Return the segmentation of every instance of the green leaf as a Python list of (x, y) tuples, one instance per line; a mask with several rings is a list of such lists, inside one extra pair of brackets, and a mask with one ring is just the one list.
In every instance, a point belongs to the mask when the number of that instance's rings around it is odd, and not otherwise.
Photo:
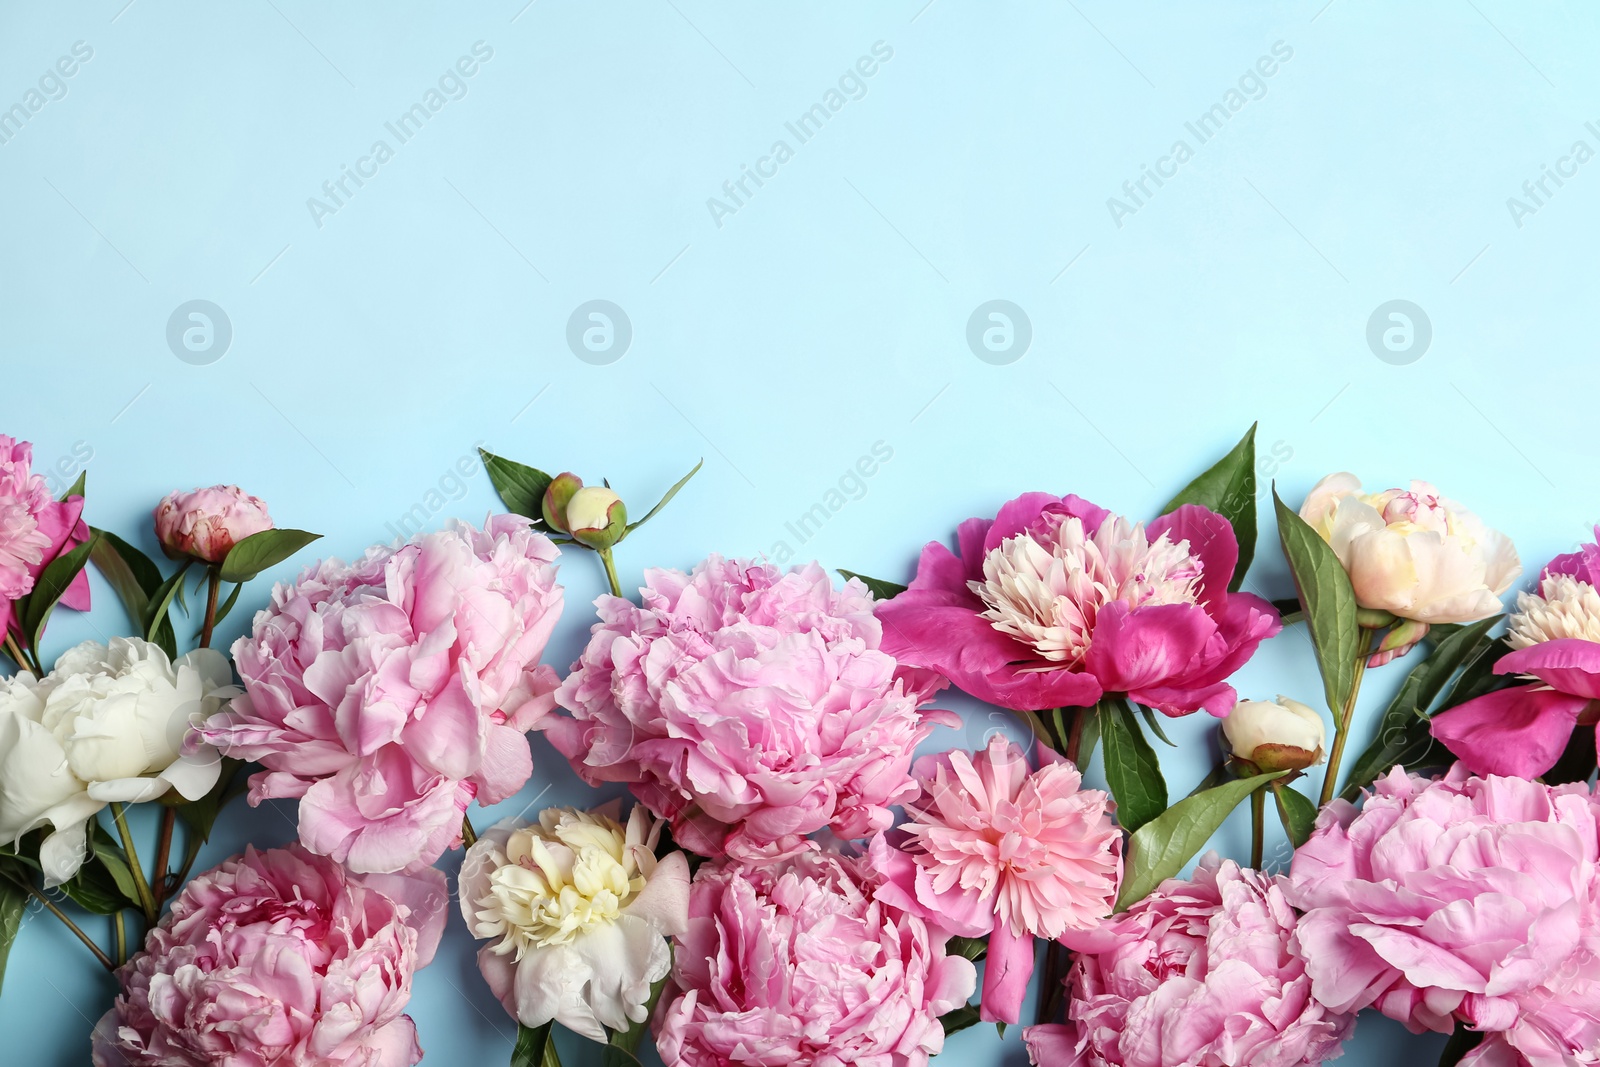
[(703, 458), (694, 467), (691, 471), (673, 485), (655, 506), (650, 509), (643, 517), (627, 525), (626, 532), (630, 533), (647, 522), (659, 512), (688, 482), (703, 466)]
[(88, 540), (55, 558), (43, 569), (31, 593), (20, 601), (17, 612), (21, 619), (24, 638), (28, 648), (37, 653), (40, 638), (52, 611), (71, 584), (82, 571), (101, 536), (92, 529)]
[[(109, 531), (100, 530), (100, 539), (91, 551), (90, 558), (117, 594), (135, 628), (142, 634), (148, 632), (146, 620), (150, 610), (150, 597), (162, 588), (163, 578), (157, 565), (140, 550)], [(176, 658), (176, 638), (170, 619), (163, 617), (153, 641), (172, 658)]]
[(552, 476), (540, 470), (490, 453), (480, 447), (479, 452), (491, 482), (508, 511), (531, 519), (535, 527), (548, 532), (549, 528), (543, 519), (541, 507), (543, 498), (552, 480)]
[(1089, 765), (1102, 735), (1102, 715), (1098, 707), (1078, 709), (1078, 714), (1084, 717), (1080, 731), (1077, 767), (1081, 771)]
[(59, 887), (69, 899), (91, 913), (103, 915), (130, 908), (137, 909), (141, 906), (131, 871), (122, 848), (97, 820), (91, 824), (91, 856), (72, 877)]
[(219, 607), (214, 617), (213, 625), (219, 625), (233, 609), (242, 589), (242, 584), (236, 584), (228, 596)]
[(1117, 819), (1124, 828), (1134, 832), (1167, 809), (1167, 789), (1155, 753), (1144, 736), (1132, 711), (1122, 699), (1115, 698), (1101, 702), (1097, 716), (1101, 721), (1105, 776), (1117, 806)]
[(288, 559), (301, 549), (318, 539), (322, 535), (294, 529), (268, 529), (255, 534), (235, 543), (221, 564), (220, 573), (223, 581), (241, 583), (251, 580), (264, 571)]
[(517, 1039), (510, 1062), (511, 1067), (560, 1067), (560, 1062), (556, 1049), (553, 1032), (554, 1023), (547, 1023), (537, 1028), (531, 1028), (519, 1024)]
[(839, 568), (838, 573), (848, 580), (853, 579), (858, 580), (864, 584), (872, 594), (875, 600), (889, 600), (906, 590), (907, 586), (879, 579), (872, 578), (862, 574)]
[(1257, 424), (1253, 424), (1238, 444), (1210, 468), (1198, 476), (1161, 510), (1161, 514), (1168, 514), (1184, 504), (1196, 504), (1225, 517), (1233, 527), (1238, 541), (1238, 561), (1228, 585), (1229, 591), (1238, 591), (1254, 557), (1257, 539), (1257, 479), (1255, 445)]
[(1286, 833), (1293, 847), (1297, 849), (1307, 841), (1313, 829), (1318, 812), (1316, 804), (1308, 798), (1288, 785), (1273, 783), (1271, 787), (1279, 815)]
[(1471, 1030), (1463, 1023), (1457, 1020), (1455, 1027), (1442, 1052), (1438, 1063), (1439, 1067), (1455, 1067), (1465, 1056), (1482, 1042), (1485, 1035), (1481, 1032)]
[(1340, 721), (1345, 703), (1355, 684), (1355, 664), (1364, 651), (1364, 635), (1356, 620), (1357, 601), (1349, 578), (1330, 545), (1308, 524), (1285, 505), (1274, 489), (1273, 494), (1282, 546), (1293, 576), (1323, 679), (1326, 698), (1336, 723)]
[(59, 502), (64, 502), (75, 496), (82, 497), (86, 496), (86, 480), (87, 470), (80, 472), (76, 480), (71, 487), (64, 492), (58, 499)]
[(1286, 598), (1271, 601), (1272, 606), (1279, 613), (1284, 626), (1304, 621), (1304, 613), (1298, 598)]
[(1587, 781), (1596, 772), (1596, 747), (1595, 726), (1580, 725), (1575, 728), (1561, 757), (1541, 778), (1547, 785), (1557, 785)]
[(953, 936), (948, 941), (946, 945), (946, 954), (962, 956), (971, 961), (975, 962), (984, 958), (987, 952), (987, 943), (984, 939)]
[(1398, 763), (1410, 767), (1422, 761), (1435, 746), (1428, 725), (1428, 712), (1453, 676), (1465, 665), (1479, 660), (1488, 646), (1498, 643), (1486, 636), (1501, 618), (1497, 616), (1471, 625), (1451, 628), (1439, 627), (1429, 635), (1430, 653), (1412, 669), (1379, 720), (1373, 741), (1350, 766), (1341, 796), (1354, 802), (1361, 790)]
[(1165, 734), (1164, 730), (1160, 725), (1160, 720), (1154, 709), (1142, 705), (1138, 708), (1147, 727), (1161, 741), (1170, 747), (1177, 747), (1173, 741)]
[(1186, 796), (1192, 797), (1200, 793), (1232, 780), (1233, 775), (1227, 762), (1223, 761), (1217, 764), (1208, 775), (1197, 784)]
[(1137, 830), (1129, 841), (1125, 865), (1125, 874), (1116, 909), (1121, 912), (1145, 897), (1167, 878), (1174, 877), (1216, 831), (1231, 812), (1257, 788), (1288, 773), (1281, 771), (1228, 782), (1183, 799)]
[(31, 882), (31, 872), (10, 862), (0, 863), (0, 990), (3, 990), (3, 982), (8, 956), (20, 929), (26, 910), (29, 895), (18, 882)]
[(967, 1004), (952, 1010), (939, 1018), (946, 1036), (971, 1027), (977, 1024), (981, 1018), (978, 1006), (971, 1004)]
[(147, 616), (143, 623), (144, 635), (147, 640), (155, 641), (163, 626), (172, 629), (169, 613), (173, 599), (180, 589), (190, 562), (185, 560), (176, 572), (164, 581), (150, 594), (147, 609)]

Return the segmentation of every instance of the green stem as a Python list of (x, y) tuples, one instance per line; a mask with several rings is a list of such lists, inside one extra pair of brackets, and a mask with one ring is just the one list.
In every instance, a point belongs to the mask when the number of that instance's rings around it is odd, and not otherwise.
[(112, 802), (109, 806), (126, 854), (137, 893), (148, 923), (153, 926), (157, 920), (157, 908), (153, 894), (145, 875), (133, 841), (133, 837), (126, 820), (123, 805), (119, 802)]
[(170, 857), (176, 816), (176, 807), (164, 806), (157, 854), (153, 871), (156, 882), (154, 888), (158, 910), (168, 894)]
[(1097, 709), (1087, 708), (1075, 708), (1065, 745), (1065, 758), (1081, 770), (1079, 760), (1085, 716), (1089, 714), (1095, 714)]
[(469, 848), (476, 844), (478, 838), (470, 819), (470, 817), (464, 814), (462, 822), (462, 831), (464, 846)]
[(614, 565), (613, 555), (610, 548), (597, 550), (603, 564), (612, 595), (621, 598), (623, 595)]
[(23, 650), (13, 634), (8, 630), (5, 635), (4, 644), (5, 651), (10, 655), (21, 669), (30, 671), (41, 677), (45, 673), (36, 658), (30, 658), (25, 650)]
[(127, 941), (124, 914), (120, 909), (114, 913), (114, 927), (116, 955), (118, 965), (125, 963), (128, 957), (127, 948)]
[(1251, 796), (1252, 836), (1251, 867), (1259, 871), (1262, 867), (1264, 855), (1265, 792), (1265, 788), (1258, 788)]
[(208, 588), (207, 601), (202, 630), (197, 647), (204, 648), (210, 647), (217, 612), (221, 579), (221, 568), (214, 565), (208, 568)]
[(1335, 735), (1325, 772), (1319, 807), (1325, 807), (1335, 796), (1338, 773), (1370, 651), (1370, 639), (1365, 643), (1368, 647), (1362, 651), (1355, 664), (1350, 691), (1339, 716), (1335, 722)]
[(45, 895), (31, 884), (5, 873), (7, 878), (41, 902), (43, 906), (65, 924), (108, 970), (115, 970), (116, 966), (85, 932), (63, 912)]

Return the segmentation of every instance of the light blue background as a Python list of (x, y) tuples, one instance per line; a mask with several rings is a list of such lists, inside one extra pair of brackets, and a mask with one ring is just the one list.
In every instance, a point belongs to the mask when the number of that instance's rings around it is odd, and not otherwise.
[[(625, 585), (650, 564), (688, 566), (706, 553), (778, 552), (904, 580), (920, 544), (1025, 489), (1068, 491), (1145, 516), (1259, 419), (1264, 471), (1295, 501), (1324, 472), (1348, 467), (1378, 486), (1428, 477), (1514, 537), (1530, 567), (1583, 537), (1597, 514), (1590, 433), (1598, 163), (1590, 162), (1518, 221), (1506, 203), (1581, 140), (1599, 149), (1594, 10), (1485, 0), (1387, 5), (1365, 0), (1144, 5), (926, 2), (740, 6), (681, 0), (607, 5), (518, 0), (440, 7), (267, 0), (220, 4), (109, 1), (0, 7), (0, 108), (18, 101), (79, 40), (94, 54), (0, 149), (3, 431), (34, 441), (40, 469), (89, 454), (89, 518), (153, 548), (148, 509), (168, 490), (231, 480), (268, 499), (280, 524), (323, 531), (323, 553), (356, 554), (412, 509), (479, 520), (498, 504), (480, 470), (457, 487), (450, 470), (478, 444), (543, 467), (608, 478), (638, 509), (703, 455), (707, 466), (674, 506), (621, 551)], [(113, 986), (53, 919), (29, 916), (0, 1005), (7, 1063), (78, 1065)], [(418, 977), (412, 1009), (433, 1065), (505, 1063), (514, 1029), (482, 985), (458, 919), (436, 963)], [(592, 298), (616, 302), (632, 320), (632, 346), (609, 367), (580, 361), (565, 343), (567, 317)], [(1032, 346), (1009, 366), (978, 360), (964, 338), (972, 309), (991, 298), (1015, 301), (1031, 320)], [(1293, 631), (1267, 645), (1237, 679), (1246, 695), (1317, 693), (1308, 644)], [(193, 366), (167, 348), (167, 318), (192, 298), (225, 308), (234, 336), (221, 360)], [(1392, 366), (1367, 347), (1367, 318), (1392, 298), (1425, 308), (1434, 336), (1420, 361)], [(403, 146), (384, 130), (480, 40), (494, 56)], [(293, 835), (292, 807), (228, 810), (202, 862)], [(880, 440), (894, 456), (804, 544), (786, 530)], [(569, 606), (549, 659), (563, 668), (581, 646), (601, 577), (591, 557), (564, 566)], [(785, 130), (881, 40), (893, 54), (806, 144)], [(1347, 1063), (1430, 1063), (1440, 1044), (1365, 1017)], [(1278, 42), (1293, 53), (1205, 145), (1185, 130)], [(1162, 750), (1175, 796), (1205, 773), (1215, 726), (1201, 715), (1168, 726), (1181, 751)], [(530, 804), (588, 800), (562, 761), (536, 739), (536, 779), (479, 825)], [(306, 202), (382, 137), (395, 155), (319, 226)], [(795, 154), (719, 226), (706, 202), (780, 138)], [(1106, 203), (1182, 137), (1195, 155), (1118, 226)], [(979, 1027), (951, 1041), (945, 1063), (1024, 1063), (1020, 1038)], [(48, 652), (125, 625), (102, 585), (92, 617), (57, 621)], [(1290, 590), (1269, 526), (1251, 587), (1281, 597)], [(269, 591), (263, 578), (223, 629), (231, 641)], [(969, 704), (970, 728), (935, 740), (977, 744), (990, 721)], [(1387, 698), (1403, 667), (1373, 675), (1363, 708)], [(1241, 856), (1247, 827), (1236, 817), (1217, 844)]]

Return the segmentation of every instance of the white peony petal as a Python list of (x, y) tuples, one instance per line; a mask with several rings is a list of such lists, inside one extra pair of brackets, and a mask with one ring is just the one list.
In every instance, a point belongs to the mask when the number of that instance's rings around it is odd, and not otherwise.
[(670, 936), (681, 936), (687, 931), (689, 896), (691, 879), (686, 856), (681, 852), (673, 852), (659, 861), (644, 888), (624, 910), (624, 914), (634, 916), (654, 925), (661, 933)]
[(100, 802), (140, 803), (156, 799), (169, 791), (170, 783), (160, 778), (138, 776), (90, 783), (88, 787), (88, 797)]
[(160, 773), (159, 778), (168, 782), (186, 800), (196, 800), (206, 795), (219, 780), (221, 769), (221, 757), (215, 749), (205, 745), (192, 755), (181, 756)]
[(58, 828), (44, 840), (40, 848), (39, 861), (44, 874), (44, 888), (52, 888), (72, 878), (87, 859), (87, 819)]
[(48, 810), (82, 792), (84, 785), (70, 772), (65, 754), (55, 736), (37, 722), (7, 710), (0, 710), (0, 840), (9, 843), (40, 824)]

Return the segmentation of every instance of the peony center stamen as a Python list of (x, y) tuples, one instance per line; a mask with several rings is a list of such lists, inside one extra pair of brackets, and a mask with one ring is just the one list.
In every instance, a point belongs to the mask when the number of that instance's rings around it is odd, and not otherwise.
[(1537, 593), (1521, 593), (1518, 597), (1517, 611), (1510, 616), (1507, 640), (1512, 649), (1521, 649), (1553, 640), (1572, 638), (1600, 643), (1600, 593), (1590, 584), (1563, 573), (1544, 577)]
[(1099, 611), (1109, 603), (1125, 602), (1131, 610), (1146, 606), (1198, 603), (1202, 574), (1201, 561), (1191, 553), (1188, 540), (1172, 541), (1166, 533), (1151, 542), (1143, 526), (1109, 515), (1090, 536), (1080, 518), (1073, 515), (1035, 532), (1025, 532), (1009, 538), (988, 554), (983, 563), (984, 579), (968, 585), (988, 608), (981, 614), (995, 629), (1032, 646), (1042, 658), (1071, 666), (1080, 665), (1088, 653)]

